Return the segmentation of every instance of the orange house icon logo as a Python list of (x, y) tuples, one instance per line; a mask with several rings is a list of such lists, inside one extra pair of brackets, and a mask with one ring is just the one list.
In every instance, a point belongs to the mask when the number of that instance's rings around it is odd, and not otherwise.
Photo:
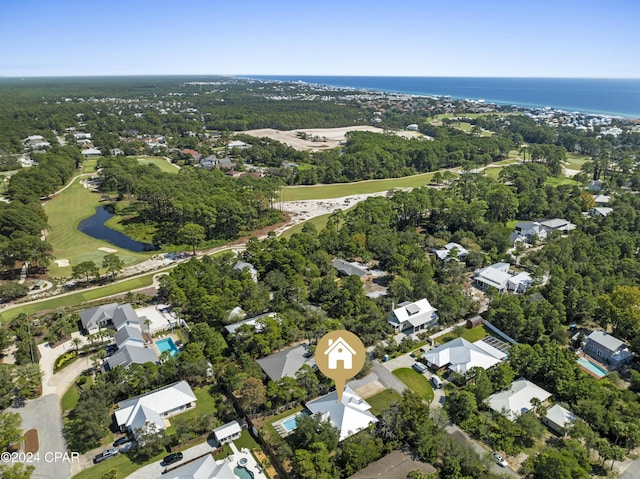
[(342, 369), (352, 369), (353, 360), (353, 356), (357, 354), (355, 350), (341, 337), (336, 340), (329, 339), (329, 347), (324, 351), (324, 355), (328, 356), (328, 368), (333, 370), (338, 369), (338, 362), (342, 361)]

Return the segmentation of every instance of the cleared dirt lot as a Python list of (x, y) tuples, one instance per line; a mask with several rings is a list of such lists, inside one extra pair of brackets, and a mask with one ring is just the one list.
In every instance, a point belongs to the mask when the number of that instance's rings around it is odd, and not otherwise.
[[(258, 137), (266, 137), (277, 140), (301, 151), (318, 151), (337, 147), (342, 143), (346, 141), (346, 133), (353, 131), (367, 131), (379, 133), (384, 133), (390, 130), (371, 126), (363, 125), (349, 127), (322, 129), (303, 129), (284, 131), (272, 129), (261, 129), (245, 131), (242, 133)], [(392, 131), (397, 135), (409, 138), (414, 138), (425, 137), (421, 133), (412, 131)]]

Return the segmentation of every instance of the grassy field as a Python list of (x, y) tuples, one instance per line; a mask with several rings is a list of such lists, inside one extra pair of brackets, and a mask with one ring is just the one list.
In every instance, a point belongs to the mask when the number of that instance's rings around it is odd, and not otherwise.
[(120, 454), (99, 464), (93, 466), (72, 477), (74, 479), (100, 479), (111, 469), (117, 469), (117, 478), (124, 478), (145, 465), (161, 460), (166, 454), (167, 454), (164, 450), (163, 452), (141, 464), (132, 462), (126, 454)]
[(484, 326), (481, 325), (476, 327), (469, 329), (463, 327), (462, 334), (459, 336), (453, 331), (450, 333), (437, 338), (437, 344), (443, 344), (456, 338), (461, 337), (465, 339), (470, 342), (474, 342), (478, 340), (482, 339), (488, 335), (488, 334)]
[[(71, 186), (45, 204), (45, 210), (50, 228), (46, 239), (53, 247), (53, 252), (56, 259), (68, 259), (72, 265), (85, 261), (94, 261), (100, 265), (106, 253), (97, 249), (101, 247), (113, 248), (112, 244), (92, 238), (80, 232), (77, 228), (82, 220), (94, 214), (96, 209), (100, 204), (100, 195), (84, 188), (77, 179), (71, 185)], [(150, 254), (135, 253), (124, 250), (118, 250), (118, 256), (127, 264), (132, 264), (147, 258)], [(59, 267), (52, 261), (49, 270), (49, 274), (54, 277), (61, 277), (70, 276), (72, 267)]]
[(63, 413), (72, 409), (76, 406), (80, 395), (79, 391), (75, 384), (72, 384), (67, 391), (63, 396), (61, 400), (61, 408)]
[(365, 400), (371, 405), (371, 411), (374, 415), (378, 416), (384, 408), (393, 402), (398, 402), (403, 398), (399, 393), (392, 389), (387, 389)]
[(582, 155), (578, 155), (571, 153), (567, 153), (566, 160), (564, 164), (567, 168), (573, 169), (580, 170), (583, 165), (588, 162), (592, 161), (590, 157)]
[(305, 224), (310, 223), (314, 224), (318, 232), (319, 232), (325, 228), (330, 214), (318, 216), (297, 225), (283, 232), (281, 236), (285, 238), (290, 238), (293, 234), (301, 232)]
[(295, 201), (317, 199), (337, 198), (351, 195), (372, 193), (389, 190), (395, 188), (412, 188), (424, 186), (429, 184), (435, 172), (430, 172), (401, 178), (397, 178), (373, 180), (369, 180), (351, 183), (346, 183), (312, 186), (303, 186), (287, 187), (283, 188), (283, 201)]
[(124, 293), (137, 289), (147, 287), (152, 285), (154, 273), (148, 274), (118, 283), (108, 285), (90, 290), (82, 291), (64, 296), (60, 296), (44, 301), (31, 303), (4, 311), (0, 316), (2, 323), (6, 323), (10, 321), (21, 313), (30, 315), (40, 311), (56, 309), (62, 307), (76, 305), (86, 301), (89, 301), (115, 294)]
[(93, 173), (97, 171), (97, 159), (85, 159), (82, 164), (83, 168), (81, 173)]
[(397, 377), (427, 402), (431, 402), (434, 397), (434, 392), (427, 378), (423, 375), (410, 368), (400, 368), (393, 371), (393, 374)]
[(163, 157), (147, 157), (139, 158), (141, 157), (136, 157), (139, 163), (144, 164), (155, 164), (164, 172), (175, 174), (177, 174), (180, 168)]
[(545, 184), (553, 186), (568, 185), (580, 185), (580, 183), (575, 180), (571, 178), (565, 177), (549, 177), (545, 182)]

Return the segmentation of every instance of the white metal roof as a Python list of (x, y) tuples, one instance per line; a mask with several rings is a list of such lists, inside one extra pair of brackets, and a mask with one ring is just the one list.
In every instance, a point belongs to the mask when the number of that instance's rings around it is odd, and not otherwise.
[(359, 397), (352, 389), (347, 386), (343, 392), (342, 401), (338, 403), (337, 396), (337, 390), (307, 403), (306, 406), (312, 413), (327, 417), (331, 421), (332, 425), (340, 431), (339, 440), (341, 441), (366, 428), (372, 423), (378, 422), (378, 420), (369, 410), (371, 407), (367, 402)]
[(500, 413), (505, 412), (508, 419), (514, 420), (523, 413), (529, 411), (532, 407), (531, 400), (535, 398), (544, 401), (549, 398), (551, 394), (533, 383), (523, 378), (521, 378), (513, 382), (509, 390), (499, 392), (490, 396), (488, 399), (489, 406), (495, 411)]
[[(187, 405), (197, 400), (195, 395), (189, 385), (185, 380), (151, 392), (145, 395), (140, 396), (118, 403), (118, 408), (115, 412), (115, 418), (118, 425), (134, 429), (139, 428), (147, 422), (152, 422), (164, 430), (164, 425), (161, 418), (162, 414)], [(158, 424), (158, 418), (160, 418), (160, 424)]]

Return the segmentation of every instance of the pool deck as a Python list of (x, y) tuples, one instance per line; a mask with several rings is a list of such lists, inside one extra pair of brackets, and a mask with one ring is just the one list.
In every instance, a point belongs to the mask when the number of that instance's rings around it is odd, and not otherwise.
[(288, 430), (284, 425), (284, 423), (293, 418), (299, 416), (304, 413), (301, 411), (292, 414), (272, 424), (277, 433), (283, 438), (288, 436), (293, 433), (295, 429)]
[(254, 479), (267, 479), (267, 477), (264, 473), (262, 468), (251, 453), (249, 449), (243, 448), (239, 451), (233, 442), (229, 444), (234, 454), (228, 456), (225, 460), (231, 462), (235, 463), (234, 466), (239, 465), (240, 460), (244, 458), (248, 462), (240, 467), (244, 467), (248, 470), (253, 474)]
[(603, 375), (599, 375), (587, 367), (583, 365), (578, 362), (579, 367), (585, 372), (595, 378), (599, 380), (604, 378), (609, 373), (609, 369), (604, 365), (581, 351), (578, 356), (583, 359), (593, 364), (607, 372), (607, 373)]

